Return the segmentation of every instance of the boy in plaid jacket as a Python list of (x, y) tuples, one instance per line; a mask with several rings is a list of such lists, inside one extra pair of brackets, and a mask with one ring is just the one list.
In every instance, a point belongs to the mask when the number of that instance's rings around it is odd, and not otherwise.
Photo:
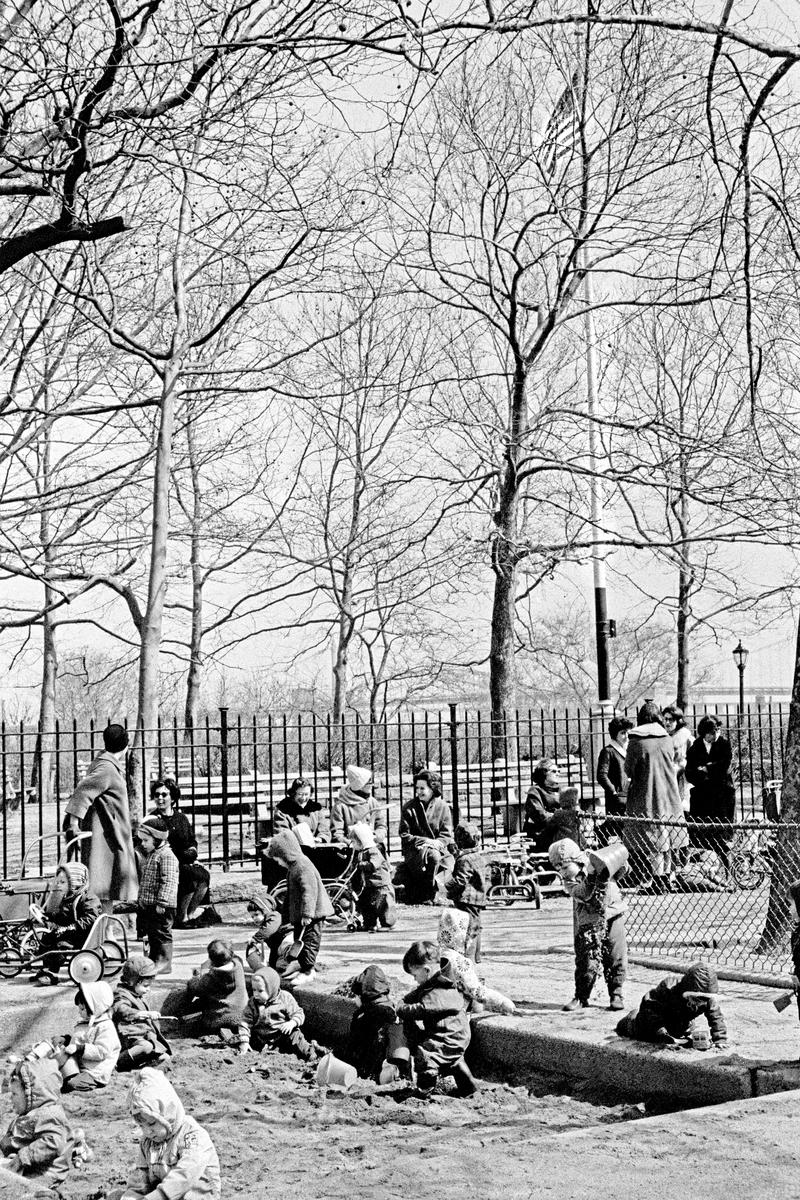
[(474, 823), (461, 823), (456, 827), (454, 838), (457, 849), (457, 854), (451, 877), (446, 886), (447, 896), (453, 901), (454, 907), (469, 914), (464, 953), (466, 957), (476, 962), (480, 961), (482, 923), (481, 915), (487, 904), (486, 868), (483, 857), (478, 848), (480, 841), (480, 831)]
[(137, 906), (137, 936), (147, 940), (148, 957), (155, 963), (157, 974), (168, 973), (171, 968), (172, 954), (172, 929), (177, 907), (179, 872), (179, 863), (168, 846), (169, 826), (160, 816), (147, 817), (137, 830), (138, 838), (145, 857), (140, 879)]

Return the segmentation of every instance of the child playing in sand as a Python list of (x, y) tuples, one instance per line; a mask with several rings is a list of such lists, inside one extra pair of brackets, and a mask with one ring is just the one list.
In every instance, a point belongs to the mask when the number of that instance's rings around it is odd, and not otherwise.
[(609, 1009), (620, 1012), (625, 1006), (622, 992), (627, 970), (627, 948), (624, 919), (625, 903), (617, 882), (606, 873), (602, 875), (591, 865), (588, 855), (571, 839), (566, 838), (552, 844), (549, 851), (550, 862), (560, 874), (564, 889), (573, 899), (574, 945), (575, 953), (575, 995), (564, 1007), (564, 1011), (573, 1011), (589, 1006), (590, 997), (599, 975), (604, 975), (609, 995)]
[[(267, 847), (266, 855), (288, 869), (286, 897), (282, 914), (284, 920), (293, 925), (297, 947), (297, 968), (291, 979), (292, 984), (311, 982), (315, 977), (315, 966), (321, 942), (324, 922), (334, 911), (318, 870), (305, 854), (293, 832), (287, 831), (272, 838)], [(274, 955), (283, 937), (280, 929), (267, 940)], [(288, 980), (288, 971), (284, 978)]]
[(56, 870), (54, 900), (60, 895), (57, 905), (48, 913), (49, 929), (40, 937), (39, 954), (44, 960), (44, 966), (32, 975), (32, 981), (39, 986), (55, 985), (58, 981), (58, 973), (64, 962), (64, 956), (57, 952), (62, 949), (71, 950), (82, 948), (95, 921), (103, 913), (99, 899), (90, 892), (88, 870), (82, 863), (66, 863)]
[(200, 967), (195, 969), (186, 986), (170, 993), (161, 1006), (162, 1016), (182, 1016), (188, 1026), (203, 1034), (219, 1033), (225, 1040), (238, 1041), (239, 1030), (248, 1000), (243, 962), (235, 953), (230, 942), (222, 939), (213, 939), (207, 946), (208, 960)]
[(129, 1091), (128, 1107), (141, 1132), (136, 1162), (124, 1189), (111, 1192), (108, 1200), (209, 1200), (222, 1197), (219, 1161), (214, 1145), (205, 1129), (185, 1113), (181, 1100), (163, 1073), (156, 1069), (145, 1066)]
[(250, 979), (251, 998), (245, 1009), (240, 1029), (240, 1053), (244, 1054), (251, 1050), (260, 1051), (275, 1050), (294, 1055), (305, 1062), (319, 1058), (318, 1047), (307, 1041), (299, 1029), (305, 1018), (304, 1011), (290, 993), (281, 989), (279, 974), (269, 966), (259, 968)]
[(150, 1011), (146, 998), (156, 973), (156, 967), (152, 960), (142, 954), (134, 954), (125, 962), (115, 994), (112, 1016), (122, 1047), (117, 1063), (117, 1071), (123, 1072), (147, 1066), (154, 1066), (171, 1056), (171, 1049), (161, 1033), (158, 1014)]
[(638, 1009), (627, 1014), (618, 1023), (616, 1031), (619, 1036), (655, 1043), (678, 1044), (688, 1038), (691, 1024), (701, 1015), (707, 1020), (713, 1045), (721, 1048), (727, 1044), (727, 1030), (723, 1014), (718, 1001), (719, 986), (716, 971), (708, 964), (696, 962), (678, 979), (668, 977), (644, 995)]
[(366, 822), (358, 822), (349, 828), (349, 841), (357, 851), (357, 868), (351, 884), (357, 895), (356, 905), (365, 931), (374, 931), (379, 924), (385, 928), (392, 928), (396, 922), (395, 898), (391, 867), (382, 848), (378, 846), (373, 831)]
[(60, 1100), (62, 1080), (58, 1065), (52, 1057), (25, 1059), (14, 1066), (9, 1082), (10, 1099), (16, 1115), (0, 1142), (0, 1150), (5, 1157), (1, 1163), (6, 1169), (37, 1180), (45, 1188), (55, 1188), (64, 1180), (72, 1162), (74, 1138)]
[(57, 1051), (57, 1059), (62, 1075), (64, 1092), (88, 1091), (107, 1086), (116, 1065), (120, 1050), (120, 1042), (111, 1015), (114, 999), (113, 990), (107, 982), (99, 981), (81, 983), (75, 996), (75, 1002), (81, 1019), (71, 1034), (62, 1039)]
[(417, 986), (397, 1008), (397, 1014), (403, 1022), (407, 1041), (414, 1051), (418, 1087), (425, 1096), (432, 1092), (439, 1076), (453, 1075), (459, 1096), (471, 1096), (476, 1090), (476, 1083), (463, 1058), (471, 1035), (465, 1000), (454, 979), (449, 964), (441, 964), (438, 945), (428, 941), (419, 941), (412, 944), (403, 958), (403, 970), (417, 981)]
[(139, 825), (137, 835), (145, 857), (140, 879), (137, 906), (137, 936), (146, 941), (147, 953), (156, 966), (157, 974), (168, 973), (171, 969), (173, 937), (172, 932), (178, 901), (179, 863), (168, 845), (170, 827), (162, 817), (156, 815), (148, 818)]
[(349, 991), (359, 1004), (351, 1022), (349, 1043), (350, 1057), (362, 1077), (370, 1078), (379, 1083), (393, 1082), (402, 1076), (410, 1077), (411, 1058), (403, 1026), (399, 1021), (391, 999), (389, 981), (380, 966), (370, 965), (349, 982)]
[(482, 922), (481, 915), (487, 904), (486, 866), (479, 849), (481, 835), (478, 827), (472, 823), (461, 823), (456, 827), (454, 835), (457, 852), (451, 877), (446, 885), (446, 894), (453, 902), (456, 909), (469, 916), (464, 951), (465, 956), (476, 962), (480, 961)]

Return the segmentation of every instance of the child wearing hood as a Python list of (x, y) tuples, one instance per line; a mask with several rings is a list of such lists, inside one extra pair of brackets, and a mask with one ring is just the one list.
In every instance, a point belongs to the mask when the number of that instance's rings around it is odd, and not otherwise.
[(161, 1032), (158, 1014), (150, 1010), (146, 998), (156, 973), (156, 967), (152, 960), (140, 953), (129, 956), (123, 967), (119, 982), (116, 988), (112, 1016), (122, 1047), (117, 1063), (117, 1072), (124, 1072), (147, 1066), (155, 1066), (171, 1056), (171, 1048)]
[(208, 1034), (230, 1031), (237, 1038), (243, 1014), (248, 1002), (243, 961), (234, 952), (231, 943), (223, 939), (213, 939), (207, 946), (208, 959), (201, 967), (195, 969), (185, 988), (176, 993), (171, 993), (162, 1006), (162, 1015), (199, 1016), (199, 1031)]
[(168, 973), (171, 968), (173, 939), (172, 931), (178, 904), (179, 864), (168, 843), (170, 829), (163, 817), (156, 815), (145, 819), (138, 827), (137, 835), (145, 857), (140, 879), (137, 906), (137, 936), (147, 942), (148, 955), (156, 963), (156, 973)]
[(102, 907), (98, 898), (89, 891), (89, 870), (81, 863), (75, 862), (61, 865), (55, 873), (55, 894), (61, 895), (58, 904), (47, 914), (51, 926), (40, 938), (40, 954), (45, 957), (45, 965), (32, 975), (32, 981), (39, 986), (55, 985), (58, 981), (58, 973), (64, 962), (64, 956), (58, 953), (59, 949), (74, 950), (83, 946), (94, 923), (102, 913)]
[(350, 827), (349, 840), (357, 852), (356, 869), (351, 885), (357, 894), (356, 906), (365, 930), (374, 931), (379, 924), (385, 928), (391, 928), (396, 924), (395, 896), (390, 865), (381, 847), (377, 844), (373, 831), (366, 822), (358, 822)]
[(318, 1058), (317, 1048), (306, 1040), (300, 1030), (305, 1018), (304, 1011), (290, 993), (281, 989), (279, 976), (276, 970), (268, 966), (259, 968), (251, 977), (251, 998), (245, 1008), (240, 1029), (240, 1053), (245, 1054), (251, 1049), (258, 1052), (275, 1049), (281, 1052), (294, 1055), (305, 1062)]
[(346, 783), (340, 790), (332, 805), (331, 822), (332, 841), (343, 842), (347, 840), (350, 830), (355, 824), (366, 823), (374, 833), (375, 841), (384, 848), (387, 840), (387, 827), (385, 806), (379, 804), (373, 794), (372, 773), (369, 769), (349, 764), (346, 768)]
[[(293, 926), (297, 948), (297, 972), (292, 975), (292, 984), (312, 981), (315, 977), (315, 965), (320, 947), (324, 920), (335, 912), (318, 870), (304, 852), (294, 833), (287, 831), (272, 838), (267, 847), (266, 855), (287, 869), (286, 894), (282, 914), (283, 920)], [(283, 936), (279, 929), (266, 940), (271, 950), (271, 966)]]
[(403, 958), (403, 969), (416, 980), (417, 986), (397, 1008), (397, 1014), (403, 1022), (407, 1040), (414, 1050), (418, 1088), (427, 1096), (433, 1091), (439, 1076), (452, 1075), (456, 1082), (457, 1093), (464, 1097), (474, 1095), (477, 1085), (463, 1057), (470, 1041), (471, 1033), (465, 998), (458, 987), (449, 964), (440, 960), (438, 944), (427, 941), (419, 941), (412, 944)]
[(69, 1036), (63, 1039), (57, 1054), (63, 1080), (62, 1091), (88, 1091), (107, 1086), (115, 1068), (120, 1051), (120, 1042), (111, 1015), (114, 999), (113, 990), (107, 982), (99, 981), (80, 984), (74, 1000), (82, 1019)]
[(126, 1187), (111, 1193), (110, 1200), (209, 1200), (221, 1197), (221, 1181), (218, 1155), (207, 1131), (185, 1112), (181, 1100), (163, 1073), (151, 1067), (144, 1067), (131, 1087), (128, 1098), (128, 1107), (141, 1132), (137, 1158)]
[(483, 857), (478, 848), (480, 844), (480, 831), (476, 824), (465, 822), (455, 828), (454, 839), (457, 851), (452, 874), (446, 885), (446, 894), (453, 902), (454, 908), (469, 915), (464, 953), (469, 958), (476, 962), (480, 961), (482, 923), (481, 915), (487, 904), (486, 868)]
[(0, 1141), (0, 1150), (6, 1157), (2, 1164), (8, 1170), (39, 1180), (44, 1187), (55, 1187), (63, 1181), (71, 1165), (75, 1140), (60, 1100), (62, 1078), (57, 1064), (52, 1057), (38, 1059), (26, 1059), (16, 1064), (9, 1079), (10, 1099), (16, 1115)]
[(644, 995), (638, 1009), (627, 1014), (618, 1023), (616, 1031), (619, 1036), (653, 1043), (678, 1044), (689, 1036), (691, 1024), (702, 1015), (707, 1020), (713, 1045), (723, 1048), (727, 1043), (727, 1029), (718, 998), (719, 986), (715, 969), (708, 964), (696, 962), (678, 979), (669, 976)]
[(565, 838), (552, 844), (548, 853), (551, 865), (558, 871), (565, 891), (572, 897), (575, 962), (575, 995), (564, 1007), (565, 1012), (588, 1007), (592, 991), (600, 975), (604, 975), (609, 995), (609, 1010), (620, 1011), (625, 1007), (622, 992), (627, 972), (627, 948), (624, 919), (626, 906), (616, 879), (600, 875), (591, 864), (588, 855), (571, 839)]
[(360, 1075), (380, 1083), (393, 1082), (402, 1075), (408, 1076), (410, 1069), (410, 1055), (403, 1026), (399, 1021), (391, 999), (389, 982), (381, 967), (370, 965), (349, 982), (350, 991), (360, 1005), (352, 1018), (350, 1029), (350, 1056)]

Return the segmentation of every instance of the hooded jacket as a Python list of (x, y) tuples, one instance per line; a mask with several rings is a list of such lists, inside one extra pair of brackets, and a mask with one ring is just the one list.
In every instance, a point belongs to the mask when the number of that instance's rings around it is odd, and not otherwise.
[(60, 1101), (62, 1077), (54, 1058), (48, 1058), (20, 1062), (12, 1075), (20, 1080), (25, 1091), (27, 1104), (25, 1113), (17, 1115), (0, 1141), (0, 1150), (7, 1156), (18, 1155), (22, 1175), (37, 1175), (50, 1186), (63, 1182), (71, 1165), (74, 1140), (67, 1118)]
[(91, 1075), (101, 1087), (107, 1085), (115, 1068), (121, 1047), (119, 1038), (111, 1016), (115, 996), (110, 985), (102, 981), (80, 984), (79, 988), (90, 1014), (89, 1022), (79, 1022), (70, 1036), (72, 1041), (77, 1041), (79, 1047), (77, 1055), (81, 1069)]
[(627, 793), (626, 812), (627, 816), (662, 818), (668, 820), (683, 820), (683, 810), (677, 783), (672, 739), (664, 727), (656, 722), (635, 727), (630, 731), (625, 766), (625, 770), (630, 780)]
[(112, 1016), (123, 1050), (129, 1050), (144, 1043), (152, 1047), (152, 1053), (171, 1053), (170, 1045), (162, 1035), (158, 1018), (151, 1016), (147, 999), (136, 994), (134, 989), (142, 976), (139, 969), (139, 961), (148, 962), (142, 955), (133, 955), (125, 964), (115, 992)]
[(139, 1114), (158, 1121), (167, 1135), (163, 1141), (144, 1136), (140, 1141), (135, 1166), (128, 1179), (127, 1192), (157, 1200), (179, 1200), (184, 1196), (221, 1198), (220, 1166), (216, 1150), (207, 1132), (190, 1116), (186, 1114), (177, 1093), (161, 1071), (146, 1067), (140, 1071), (138, 1080), (131, 1087), (128, 1098), (129, 1110), (133, 1116)]
[(455, 1062), (463, 1055), (470, 1042), (470, 1025), (464, 996), (458, 987), (452, 964), (443, 959), (440, 969), (406, 996), (405, 1000), (397, 1009), (397, 1014), (405, 1021), (418, 1022), (422, 1026), (423, 1038), (420, 1044), (429, 1059), (445, 1063)]
[(253, 973), (264, 980), (267, 992), (266, 1003), (260, 1004), (253, 995), (244, 1010), (240, 1039), (244, 1045), (255, 1034), (255, 1040), (267, 1043), (274, 1040), (280, 1032), (279, 1028), (285, 1021), (294, 1021), (298, 1027), (303, 1023), (306, 1014), (291, 994), (281, 989), (279, 973), (270, 967), (263, 967)]
[(186, 985), (189, 996), (196, 998), (203, 1015), (205, 1025), (210, 1028), (238, 1028), (248, 1001), (243, 963), (235, 954), (231, 961), (218, 966), (209, 964), (196, 976), (191, 977)]
[(487, 904), (487, 891), (486, 868), (483, 856), (478, 849), (458, 849), (452, 874), (446, 885), (446, 893), (457, 908), (468, 909), (476, 909), (485, 908)]
[(311, 861), (304, 853), (294, 834), (287, 831), (272, 838), (266, 852), (268, 857), (278, 857), (288, 865), (286, 897), (283, 908), (284, 919), (297, 927), (302, 921), (320, 920), (333, 915), (334, 910), (319, 873)]
[[(724, 1044), (727, 1038), (726, 1024), (718, 1001), (712, 994), (718, 991), (717, 973), (706, 964), (696, 963), (678, 979), (671, 977), (665, 979), (643, 997), (638, 1012), (633, 1015), (630, 1036), (642, 1040), (654, 1042), (667, 1040), (667, 1036), (680, 1039), (687, 1037), (692, 1020), (704, 1015), (708, 1023), (713, 1044)], [(706, 998), (687, 999), (686, 992), (706, 993)]]
[(56, 907), (48, 912), (48, 917), (58, 928), (53, 931), (55, 936), (77, 946), (83, 945), (94, 923), (102, 913), (102, 907), (98, 898), (88, 891), (88, 878), (77, 888), (73, 888), (62, 896)]

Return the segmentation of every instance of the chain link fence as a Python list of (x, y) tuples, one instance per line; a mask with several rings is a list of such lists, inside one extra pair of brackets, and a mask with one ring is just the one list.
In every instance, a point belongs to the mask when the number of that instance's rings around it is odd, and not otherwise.
[(624, 817), (600, 819), (589, 816), (583, 819), (583, 840), (586, 848), (622, 842), (629, 851), (629, 871), (620, 879), (627, 901), (626, 925), (629, 948), (640, 954), (691, 961), (700, 958), (722, 965), (762, 973), (791, 973), (790, 933), (797, 918), (789, 887), (800, 875), (800, 826), (762, 821), (712, 822), (661, 822)]

